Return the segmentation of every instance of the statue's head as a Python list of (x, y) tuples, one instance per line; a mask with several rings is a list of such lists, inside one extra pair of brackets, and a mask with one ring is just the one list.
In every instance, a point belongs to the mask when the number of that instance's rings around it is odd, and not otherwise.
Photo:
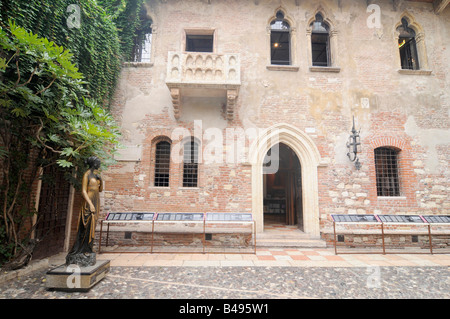
[(99, 158), (95, 156), (92, 156), (87, 159), (86, 160), (86, 164), (87, 164), (89, 168), (99, 169), (100, 168), (101, 162)]

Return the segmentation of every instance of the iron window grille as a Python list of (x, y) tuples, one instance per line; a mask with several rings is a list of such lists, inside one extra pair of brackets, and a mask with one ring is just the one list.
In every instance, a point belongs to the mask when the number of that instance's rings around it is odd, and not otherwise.
[(155, 162), (155, 174), (154, 185), (158, 187), (169, 187), (170, 167), (170, 143), (165, 141), (160, 141), (162, 142), (157, 143), (156, 147)]
[(382, 147), (375, 149), (375, 168), (376, 172), (377, 194), (379, 196), (400, 196), (400, 186), (398, 162), (398, 151), (391, 148)]
[(198, 144), (194, 141), (190, 141), (184, 144), (183, 165), (183, 187), (197, 187), (198, 183)]

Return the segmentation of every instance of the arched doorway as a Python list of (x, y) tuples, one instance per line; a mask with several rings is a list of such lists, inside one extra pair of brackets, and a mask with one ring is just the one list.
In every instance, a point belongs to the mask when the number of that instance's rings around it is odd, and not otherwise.
[(292, 125), (280, 123), (265, 130), (253, 143), (249, 152), (250, 156), (249, 161), (252, 167), (252, 210), (256, 224), (257, 233), (264, 232), (264, 161), (269, 150), (274, 146), (281, 143), (289, 147), (295, 154), (301, 164), (301, 182), (303, 231), (313, 237), (320, 238), (319, 212), (318, 189), (318, 166), (322, 164), (320, 154), (315, 144), (308, 135)]
[(283, 143), (279, 143), (271, 148), (268, 152), (265, 158), (263, 168), (264, 215), (264, 225), (266, 230), (269, 227), (281, 227), (284, 225), (294, 226), (303, 231), (303, 217), (301, 177), (301, 164), (295, 152), (288, 146)]

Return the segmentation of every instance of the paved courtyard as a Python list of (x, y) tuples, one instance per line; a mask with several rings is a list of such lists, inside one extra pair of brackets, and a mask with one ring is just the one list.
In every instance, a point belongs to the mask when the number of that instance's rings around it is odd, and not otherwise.
[(88, 292), (66, 292), (47, 290), (45, 286), (45, 273), (50, 268), (64, 262), (64, 255), (58, 255), (48, 259), (48, 267), (40, 267), (14, 279), (0, 283), (0, 298), (9, 299), (123, 299), (127, 298), (164, 299), (290, 299), (316, 298), (339, 299), (345, 298), (356, 299), (376, 299), (380, 298), (399, 299), (446, 299), (450, 298), (450, 254), (351, 254), (335, 255), (333, 249), (278, 249), (260, 248), (253, 254), (147, 254), (141, 253), (99, 254), (98, 259), (111, 259), (111, 269), (108, 275)]

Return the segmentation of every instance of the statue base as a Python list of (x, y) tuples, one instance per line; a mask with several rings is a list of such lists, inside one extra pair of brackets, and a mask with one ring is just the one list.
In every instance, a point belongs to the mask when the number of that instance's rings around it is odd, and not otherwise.
[(90, 289), (104, 278), (105, 278), (110, 269), (110, 260), (104, 260), (102, 261), (98, 261), (92, 266), (83, 267), (75, 264), (59, 266), (50, 270), (46, 274), (46, 288), (49, 289), (71, 291), (88, 291)]
[(96, 253), (92, 252), (93, 253), (81, 253), (71, 254), (69, 253), (66, 257), (66, 265), (76, 264), (77, 265), (81, 267), (87, 267), (94, 266), (96, 263)]

